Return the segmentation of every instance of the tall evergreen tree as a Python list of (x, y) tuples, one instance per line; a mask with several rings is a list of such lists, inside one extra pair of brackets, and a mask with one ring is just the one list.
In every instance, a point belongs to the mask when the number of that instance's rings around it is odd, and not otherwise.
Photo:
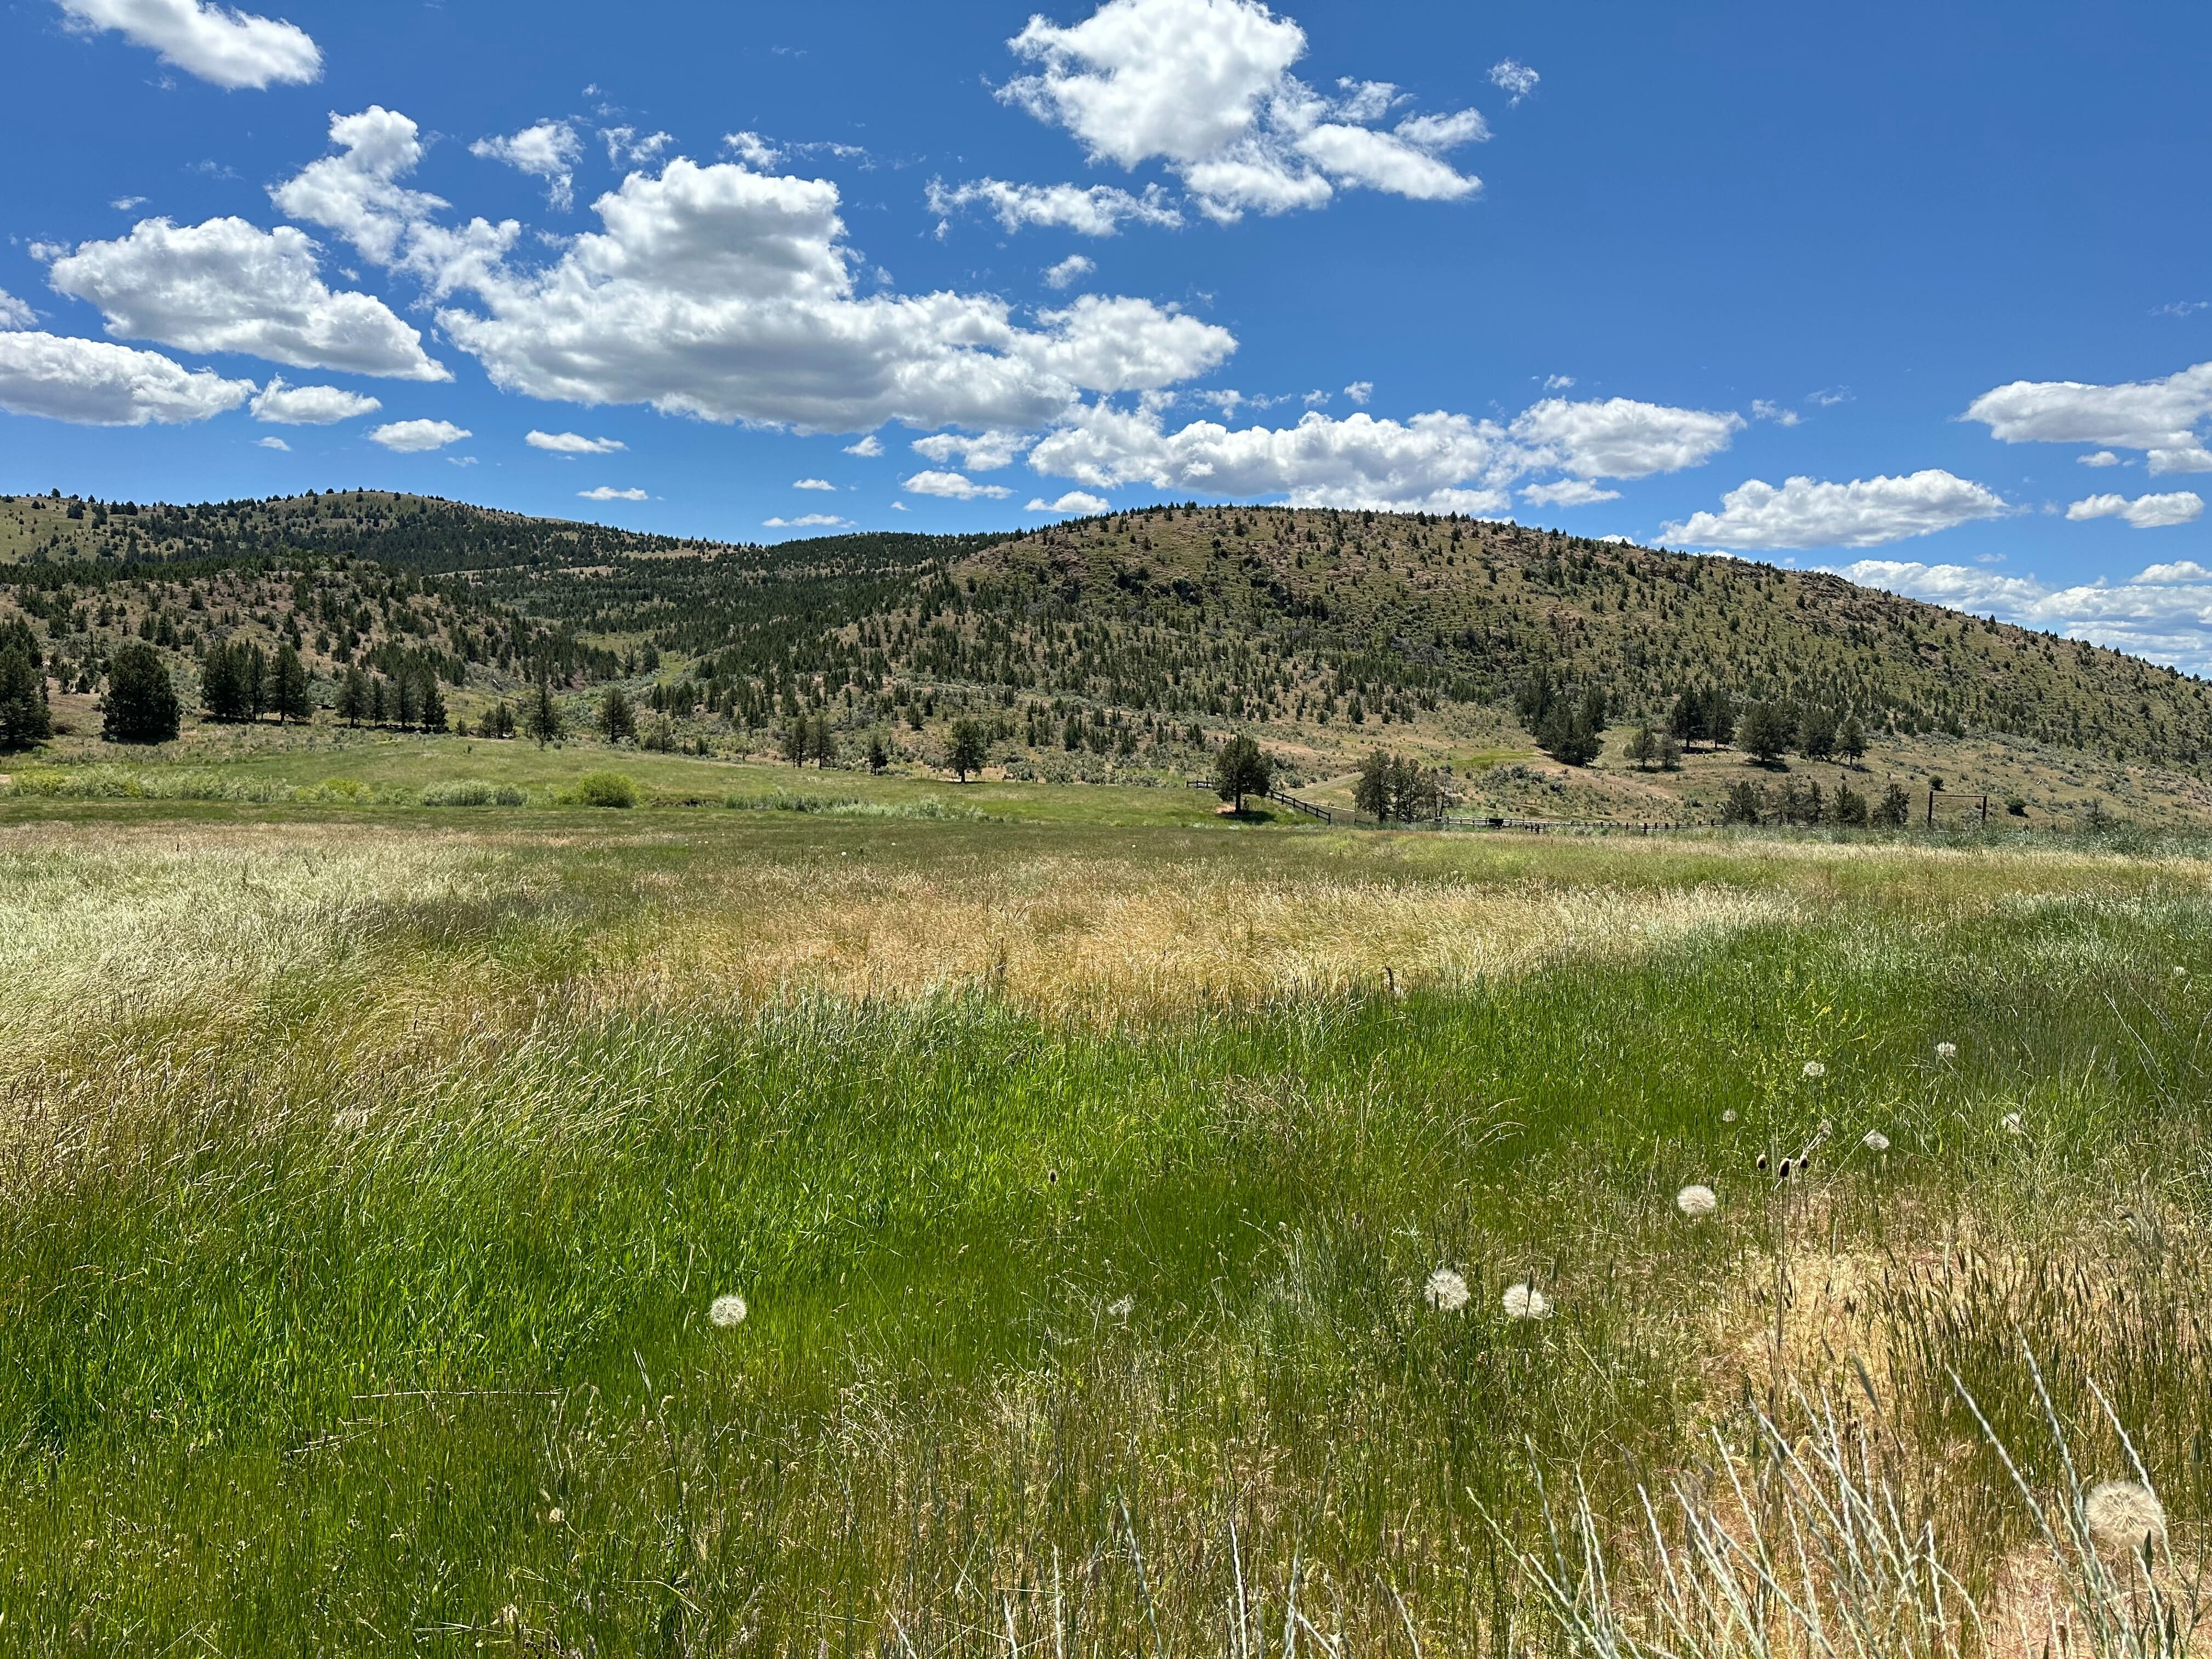
[(178, 736), (180, 712), (179, 703), (166, 662), (152, 646), (134, 642), (118, 648), (108, 666), (108, 690), (103, 702), (103, 736), (107, 741), (149, 744), (170, 741)]
[(246, 719), (246, 698), (241, 682), (239, 650), (227, 642), (219, 642), (209, 650), (202, 667), (201, 690), (204, 718), (224, 723)]
[(350, 726), (357, 727), (363, 719), (372, 717), (372, 704), (366, 678), (357, 665), (349, 665), (340, 686), (335, 710), (337, 716)]
[(1249, 735), (1239, 734), (1227, 740), (1217, 755), (1214, 780), (1218, 798), (1233, 804), (1233, 811), (1240, 815), (1243, 810), (1243, 797), (1248, 794), (1267, 795), (1272, 788), (1274, 764)]
[(552, 692), (548, 674), (541, 671), (523, 712), (523, 728), (526, 733), (542, 748), (562, 737), (565, 729), (565, 721)]
[(52, 722), (43, 669), (34, 647), (27, 653), (19, 641), (0, 631), (0, 750), (27, 748), (52, 736)]
[(422, 682), (419, 715), (422, 729), (427, 732), (440, 732), (447, 730), (448, 711), (435, 674), (425, 673)]
[(307, 721), (312, 715), (307, 673), (297, 650), (289, 642), (278, 649), (270, 675), (270, 702), (281, 724), (289, 720)]
[(636, 718), (630, 699), (620, 685), (608, 687), (602, 699), (599, 712), (599, 726), (611, 744), (635, 739), (636, 733)]
[(948, 743), (947, 766), (955, 771), (957, 781), (963, 784), (970, 773), (980, 772), (987, 757), (988, 744), (984, 731), (980, 723), (971, 719), (960, 719), (952, 723)]

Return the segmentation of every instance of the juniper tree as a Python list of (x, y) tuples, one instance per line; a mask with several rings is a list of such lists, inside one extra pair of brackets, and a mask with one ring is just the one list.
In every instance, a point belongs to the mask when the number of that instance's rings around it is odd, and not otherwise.
[(164, 659), (152, 646), (133, 642), (118, 648), (108, 666), (108, 690), (103, 702), (103, 737), (107, 741), (149, 744), (170, 741), (177, 737), (181, 708)]
[(984, 731), (980, 723), (969, 718), (953, 721), (950, 734), (946, 765), (955, 771), (957, 780), (964, 784), (969, 773), (980, 771), (986, 759), (988, 746)]
[(1838, 751), (1855, 765), (1863, 757), (1867, 747), (1863, 726), (1856, 714), (1845, 715), (1838, 733), (1836, 745)]
[(636, 733), (635, 714), (630, 700), (621, 685), (609, 686), (601, 702), (598, 723), (602, 732), (611, 744), (635, 738)]
[(1240, 815), (1243, 810), (1243, 797), (1247, 794), (1267, 795), (1273, 785), (1273, 763), (1249, 735), (1237, 734), (1225, 742), (1217, 755), (1214, 778), (1218, 794), (1223, 800), (1233, 802), (1233, 811)]
[(541, 671), (523, 711), (522, 722), (523, 731), (542, 748), (561, 738), (565, 729), (565, 722), (550, 688), (549, 674)]
[(448, 712), (435, 675), (427, 672), (422, 679), (419, 705), (419, 719), (423, 730), (434, 732), (446, 731), (448, 721)]
[(1759, 702), (1745, 708), (1736, 736), (1739, 746), (1763, 763), (1771, 764), (1786, 752), (1794, 734), (1795, 725), (1787, 710), (1775, 702)]
[(15, 634), (28, 635), (27, 627), (19, 623), (15, 630), (0, 630), (0, 750), (22, 749), (48, 738), (52, 734), (52, 722), (43, 669), (34, 645), (27, 652)]
[(270, 703), (281, 724), (288, 720), (308, 721), (312, 714), (307, 673), (297, 650), (288, 642), (277, 650), (270, 678)]

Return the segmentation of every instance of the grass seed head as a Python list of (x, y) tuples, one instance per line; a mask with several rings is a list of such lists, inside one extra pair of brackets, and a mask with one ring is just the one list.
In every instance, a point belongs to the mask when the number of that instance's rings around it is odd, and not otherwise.
[(1945, 1041), (1937, 1042), (1935, 1046), (1935, 1054), (1941, 1060), (1950, 1060), (1956, 1057), (1958, 1051), (1957, 1046), (1954, 1042)]
[(1869, 1151), (1876, 1153), (1883, 1153), (1890, 1149), (1891, 1143), (1888, 1138), (1879, 1130), (1869, 1130), (1863, 1139), (1863, 1145)]
[(2085, 1516), (2092, 1538), (2099, 1546), (2109, 1550), (2136, 1550), (2164, 1540), (2166, 1522), (2161, 1504), (2147, 1486), (2135, 1481), (2118, 1480), (2101, 1483), (2090, 1491), (2085, 1503)]
[(1448, 1267), (1439, 1267), (1431, 1272), (1424, 1285), (1423, 1296), (1430, 1306), (1442, 1312), (1457, 1312), (1466, 1306), (1469, 1298), (1468, 1288), (1464, 1279), (1459, 1273)]
[(1724, 1110), (1722, 1115), (1723, 1123), (1733, 1123), (1738, 1120), (1738, 1114), (1733, 1108)]
[(1713, 1214), (1718, 1207), (1717, 1197), (1713, 1189), (1703, 1184), (1693, 1184), (1684, 1187), (1677, 1194), (1676, 1207), (1684, 1216), (1697, 1218)]
[(1553, 1310), (1550, 1297), (1525, 1281), (1509, 1287), (1504, 1294), (1503, 1304), (1506, 1316), (1515, 1320), (1539, 1320), (1547, 1317)]
[(2025, 1134), (2025, 1129), (2021, 1113), (2016, 1111), (2006, 1114), (2001, 1121), (2002, 1126), (2008, 1133), (2017, 1136)]
[(1818, 1079), (1825, 1077), (1826, 1071), (1825, 1064), (1818, 1060), (1808, 1060), (1802, 1067), (1802, 1075), (1808, 1079)]
[(717, 1297), (709, 1306), (708, 1317), (715, 1327), (728, 1328), (741, 1324), (746, 1318), (749, 1311), (747, 1303), (742, 1295), (732, 1293)]

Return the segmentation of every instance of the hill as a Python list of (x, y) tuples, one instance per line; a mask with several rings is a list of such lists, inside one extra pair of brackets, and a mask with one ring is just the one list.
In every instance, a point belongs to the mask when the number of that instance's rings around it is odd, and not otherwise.
[[(1947, 781), (2074, 811), (2103, 793), (2185, 817), (2212, 808), (2202, 771), (2212, 747), (2212, 685), (2118, 653), (1858, 587), (1828, 574), (1580, 538), (1512, 524), (1364, 512), (1164, 505), (1002, 536), (845, 535), (766, 545), (668, 538), (377, 491), (183, 507), (29, 497), (0, 500), (0, 612), (30, 623), (58, 691), (91, 699), (114, 646), (135, 637), (168, 651), (189, 704), (207, 650), (227, 641), (300, 649), (327, 706), (347, 670), (441, 678), (464, 724), (546, 673), (579, 723), (614, 683), (648, 706), (648, 739), (702, 754), (775, 754), (802, 719), (842, 757), (876, 746), (896, 760), (933, 762), (955, 717), (981, 720), (1008, 775), (1068, 780), (1193, 772), (1227, 730), (1249, 728), (1285, 758), (1299, 786), (1326, 791), (1379, 744), (1449, 775), (1446, 793), (1477, 807), (1667, 817), (1716, 811), (1744, 757), (1716, 745), (1745, 710), (1765, 708), (1792, 746), (1826, 759), (1810, 732), (1856, 725), (1875, 778)], [(1530, 733), (1553, 708), (1598, 713), (1595, 769), (1540, 757)], [(1690, 753), (1678, 770), (1626, 764), (1624, 740), (1642, 722), (1675, 726)]]

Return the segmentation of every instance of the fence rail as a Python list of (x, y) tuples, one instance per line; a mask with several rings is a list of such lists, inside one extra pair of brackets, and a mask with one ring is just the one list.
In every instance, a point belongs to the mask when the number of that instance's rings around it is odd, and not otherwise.
[[(1685, 822), (1589, 820), (1551, 820), (1503, 816), (1473, 817), (1446, 815), (1412, 820), (1381, 819), (1358, 811), (1322, 805), (1278, 790), (1268, 790), (1267, 799), (1334, 826), (1341, 823), (1349, 827), (1479, 831), (1553, 832), (1644, 835), (1679, 832), (1703, 827)], [(1187, 779), (1187, 788), (1212, 792), (1218, 787), (1211, 780)]]

